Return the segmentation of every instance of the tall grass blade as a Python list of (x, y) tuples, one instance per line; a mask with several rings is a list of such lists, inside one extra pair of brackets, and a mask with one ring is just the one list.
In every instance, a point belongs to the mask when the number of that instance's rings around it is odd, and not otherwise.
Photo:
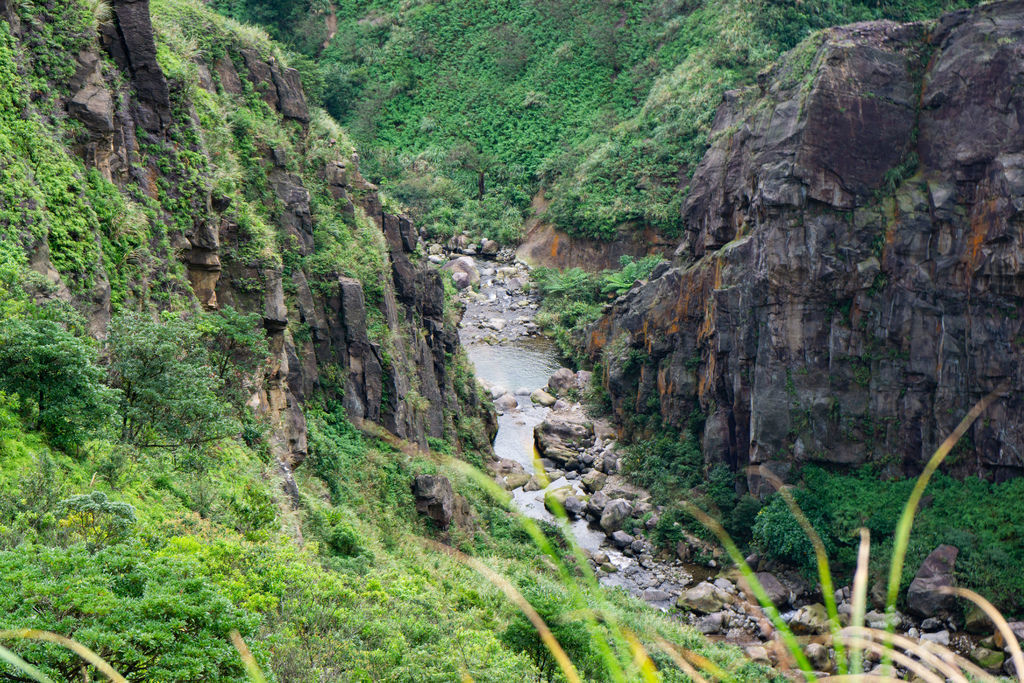
[(580, 679), (575, 667), (541, 616), (508, 580), (475, 558), (466, 555), (451, 547), (426, 539), (420, 540), (435, 551), (448, 555), (460, 563), (473, 569), (501, 590), (506, 596), (527, 618), (538, 632), (544, 645), (554, 658), (562, 672), (570, 683), (580, 683)]
[(51, 679), (39, 670), (6, 648), (0, 645), (0, 660), (4, 661), (17, 670), (25, 674), (38, 683), (54, 683)]
[(1016, 637), (1006, 620), (998, 610), (986, 599), (977, 593), (968, 589), (956, 587), (939, 587), (940, 592), (952, 594), (971, 601), (985, 613), (997, 628), (1004, 639), (1011, 654), (1011, 658), (1014, 664), (1017, 680), (1024, 683), (1024, 654)]
[(875, 642), (882, 641), (886, 645), (891, 644), (901, 648), (918, 660), (941, 673), (947, 681), (955, 683), (968, 683), (962, 671), (961, 663), (957, 661), (955, 654), (941, 646), (932, 647), (932, 643), (917, 641), (908, 637), (889, 633), (879, 630), (862, 627), (850, 627), (842, 631), (843, 636), (851, 636), (855, 639), (860, 638), (867, 638)]
[[(852, 591), (851, 628), (863, 628), (865, 620), (867, 584), (869, 569), (870, 541), (870, 531), (866, 528), (861, 528), (856, 568), (854, 576)], [(850, 672), (859, 675), (862, 671), (862, 663), (861, 652), (859, 648), (853, 647), (850, 653)]]
[(718, 522), (690, 502), (683, 502), (683, 508), (717, 536), (730, 557), (737, 566), (774, 626), (782, 636), (783, 642), (808, 681), (816, 680), (813, 670), (799, 643), (787, 625), (782, 619), (777, 609), (745, 560), (732, 538)]
[(84, 645), (64, 636), (52, 632), (32, 629), (17, 629), (0, 631), (0, 640), (17, 639), (36, 640), (58, 644), (70, 650), (87, 662), (95, 667), (100, 672), (115, 683), (128, 683), (126, 679), (118, 673), (105, 661), (101, 657)]
[(657, 669), (643, 645), (633, 632), (629, 629), (625, 627), (621, 627), (622, 632), (630, 646), (633, 656), (633, 663), (640, 672), (642, 679), (647, 683), (659, 683), (661, 679), (658, 675)]
[[(844, 636), (851, 647), (855, 646), (859, 648), (873, 651), (889, 658), (913, 673), (926, 683), (944, 683), (944, 679), (930, 670), (922, 664), (904, 653), (894, 650), (888, 642), (880, 643), (863, 637), (848, 635)], [(873, 680), (875, 676), (868, 676), (868, 680)]]
[(840, 639), (835, 637), (841, 629), (834, 593), (834, 587), (827, 553), (823, 542), (816, 529), (812, 526), (793, 496), (791, 490), (775, 474), (764, 468), (756, 467), (755, 471), (770, 482), (782, 498), (810, 541), (814, 549), (819, 578), (829, 620), (830, 629), (833, 635), (833, 641), (836, 652), (836, 659), (840, 674), (848, 673), (844, 648)]
[[(469, 464), (446, 456), (442, 458), (447, 465), (459, 471), (479, 485), (511, 513), (515, 516), (536, 546), (555, 563), (561, 582), (571, 593), (577, 608), (588, 613), (587, 624), (592, 633), (603, 660), (613, 681), (625, 683), (626, 677), (621, 664), (606, 639), (599, 631), (600, 627), (587, 605), (581, 590), (562, 558), (546, 535), (535, 521), (521, 514), (515, 506), (510, 495), (488, 476)], [(566, 536), (586, 580), (591, 588), (598, 589), (597, 580), (570, 533)], [(612, 615), (608, 614), (607, 624), (615, 641), (624, 648), (628, 648), (628, 644)], [(563, 523), (566, 517), (564, 510), (560, 510)], [(595, 590), (595, 595), (600, 595), (600, 591)], [(556, 506), (556, 513), (561, 506)]]
[(253, 655), (237, 630), (232, 630), (230, 634), (230, 638), (233, 645), (240, 655), (249, 678), (256, 683), (266, 683), (266, 680), (259, 667)]

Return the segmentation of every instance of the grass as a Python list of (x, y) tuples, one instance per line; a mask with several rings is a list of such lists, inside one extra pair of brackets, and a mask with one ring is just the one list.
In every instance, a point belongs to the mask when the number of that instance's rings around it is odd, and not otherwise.
[[(830, 566), (822, 541), (780, 481), (774, 480), (815, 548), (821, 588), (826, 597), (832, 633), (826, 640), (836, 649), (838, 674), (824, 680), (892, 680), (894, 663), (925, 681), (996, 681), (995, 677), (944, 648), (863, 626), (866, 603), (866, 582), (870, 544), (868, 530), (862, 530), (853, 594), (854, 611), (847, 626), (841, 622), (834, 605)], [(581, 609), (588, 628), (600, 635), (602, 665), (609, 681), (661, 681), (668, 671), (658, 667), (650, 653), (651, 646), (665, 653), (674, 668), (696, 681), (734, 677), (740, 672), (723, 670), (722, 665), (660, 637), (637, 632), (623, 622), (599, 589), (589, 595), (598, 597), (598, 605), (586, 605), (583, 591), (597, 589), (597, 580), (569, 532), (564, 536), (569, 544), (567, 555), (531, 519), (519, 518), (531, 540), (555, 566), (563, 586), (570, 592), (575, 609)], [(507, 600), (525, 615), (566, 681), (583, 681), (578, 668), (545, 619), (511, 582), (480, 559), (425, 538), (424, 546), (476, 571), (500, 590)], [(776, 628), (803, 677), (809, 681), (818, 680), (803, 650), (803, 643), (790, 631), (740, 551), (722, 526), (699, 508), (690, 507), (691, 513), (716, 534)], [(905, 507), (892, 556), (888, 608), (893, 610), (915, 511), (931, 475), (963, 434), (993, 399), (994, 394), (979, 402), (933, 455), (930, 469), (921, 475)], [(36, 639), (59, 643), (92, 664), (112, 681), (124, 680), (87, 647), (57, 634), (30, 630), (0, 632), (0, 640)], [(986, 600), (972, 591), (951, 587), (953, 593), (980, 606), (1006, 640), (1020, 681), (1024, 670), (1024, 655), (1004, 617)], [(511, 506), (510, 497), (482, 472), (446, 456), (434, 456), (475, 483), (503, 505)], [(252, 681), (265, 680), (257, 664), (238, 632), (232, 632), (231, 639)], [(33, 680), (49, 681), (44, 674), (9, 650), (0, 647), (0, 657)], [(864, 650), (882, 656), (882, 673), (867, 675), (862, 673)], [(569, 521), (563, 510), (555, 510), (563, 525)], [(574, 570), (566, 560), (575, 561)]]

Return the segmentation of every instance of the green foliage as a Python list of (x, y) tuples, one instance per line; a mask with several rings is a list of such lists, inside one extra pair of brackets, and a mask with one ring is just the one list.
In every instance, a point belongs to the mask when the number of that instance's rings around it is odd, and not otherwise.
[(207, 349), (207, 362), (215, 372), (221, 386), (239, 410), (254, 391), (253, 378), (266, 362), (269, 356), (269, 345), (260, 314), (256, 313), (244, 314), (228, 306), (214, 312), (204, 313), (197, 317), (195, 325)]
[[(418, 2), (358, 0), (329, 8), (317, 0), (217, 0), (213, 6), (237, 19), (261, 23), (276, 38), (309, 57), (307, 82), (322, 84), (324, 106), (352, 131), (363, 152), (364, 170), (410, 208), (419, 223), (438, 236), (464, 231), (505, 239), (515, 238), (514, 221), (529, 209), (530, 198), (542, 187), (551, 201), (547, 217), (568, 232), (612, 240), (624, 224), (645, 224), (673, 236), (682, 229), (681, 212), (689, 178), (704, 152), (714, 114), (724, 91), (752, 83), (757, 73), (818, 28), (867, 19), (921, 20), (935, 17), (940, 11), (973, 3), (969, 0), (809, 0), (725, 0), (652, 0), (519, 2), (464, 0)], [(328, 33), (327, 14), (338, 21), (333, 37)]]
[(210, 358), (194, 319), (167, 314), (160, 322), (139, 314), (125, 313), (112, 320), (109, 327), (106, 349), (109, 356), (109, 375), (111, 384), (122, 392), (119, 410), (121, 440), (141, 448), (162, 448), (196, 447), (236, 432), (239, 424), (229, 418), (226, 401), (219, 395), (224, 383), (210, 362)]
[(72, 542), (83, 542), (92, 550), (119, 542), (127, 538), (136, 522), (135, 508), (128, 504), (109, 500), (104, 492), (98, 491), (89, 494), (76, 495), (61, 501), (56, 506), (60, 528)]
[(536, 319), (538, 323), (554, 340), (564, 354), (580, 363), (584, 362), (585, 329), (600, 317), (602, 303), (626, 292), (637, 280), (646, 279), (661, 260), (657, 255), (638, 259), (624, 255), (620, 260), (620, 270), (604, 270), (598, 274), (592, 274), (580, 268), (571, 268), (563, 271), (547, 268), (537, 268), (532, 275), (533, 280), (544, 299)]
[[(929, 485), (930, 502), (917, 511), (901, 585), (907, 587), (927, 554), (941, 543), (949, 543), (961, 549), (956, 566), (958, 584), (979, 591), (1012, 616), (1024, 614), (1024, 586), (1019, 573), (1012, 569), (1024, 560), (1020, 539), (1024, 529), (1024, 507), (1020, 504), (1024, 480), (1017, 479), (997, 485), (973, 478), (959, 481), (938, 473)], [(803, 486), (793, 494), (824, 541), (840, 571), (850, 571), (856, 562), (857, 529), (863, 526), (871, 530), (874, 575), (880, 576), (887, 567), (897, 518), (914, 484), (913, 480), (885, 481), (869, 467), (850, 475), (833, 474), (816, 467), (806, 467), (803, 474)], [(812, 549), (781, 499), (775, 497), (759, 512), (754, 528), (754, 543), (765, 557), (783, 560), (810, 569), (814, 562)]]
[(111, 414), (114, 395), (103, 383), (103, 373), (96, 363), (96, 351), (90, 342), (74, 335), (57, 323), (44, 319), (6, 320), (0, 328), (0, 390), (19, 396), (21, 411), (32, 426), (45, 431), (56, 448), (77, 449), (90, 434), (102, 429), (106, 418)]
[[(66, 635), (91, 648), (130, 681), (247, 681), (239, 659), (227, 636), (232, 629), (251, 639), (258, 621), (250, 614), (236, 608), (203, 575), (196, 562), (160, 556), (138, 543), (115, 545), (92, 554), (81, 544), (66, 550), (27, 545), (0, 553), (0, 572), (4, 577), (4, 589), (0, 594), (0, 610), (5, 616), (5, 627), (50, 630)], [(7, 645), (15, 652), (57, 680), (81, 680), (85, 672), (95, 681), (100, 677), (93, 667), (85, 667), (76, 655), (57, 645), (24, 641)], [(258, 641), (250, 640), (250, 645), (262, 659), (264, 651)]]
[(696, 486), (704, 479), (704, 463), (699, 444), (693, 434), (688, 431), (682, 434), (661, 434), (652, 439), (631, 444), (622, 463), (623, 471), (642, 486), (654, 492), (660, 502), (668, 502), (684, 491)]

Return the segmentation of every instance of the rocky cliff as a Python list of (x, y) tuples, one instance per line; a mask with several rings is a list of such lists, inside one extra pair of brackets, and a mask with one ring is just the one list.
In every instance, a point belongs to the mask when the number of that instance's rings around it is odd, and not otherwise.
[(286, 475), (307, 453), (302, 403), (318, 392), (341, 399), (351, 419), (378, 422), (396, 435), (425, 445), (427, 437), (457, 437), (456, 421), (479, 414), (478, 394), (453, 381), (453, 359), (458, 352), (457, 311), (447, 304), (441, 274), (418, 261), (418, 230), (404, 217), (384, 210), (377, 189), (360, 176), (357, 157), (341, 131), (324, 113), (309, 109), (298, 72), (288, 67), (264, 35), (220, 18), (189, 1), (114, 0), (110, 16), (77, 3), (0, 3), (0, 20), (5, 21), (1, 73), (10, 111), (21, 121), (18, 140), (3, 139), (1, 167), (14, 179), (6, 191), (0, 246), (18, 245), (26, 265), (43, 277), (27, 278), (39, 299), (62, 299), (83, 312), (94, 335), (102, 336), (112, 314), (121, 309), (186, 311), (227, 306), (261, 314), (274, 357), (254, 384), (253, 407), (274, 425), (274, 449)]
[[(718, 110), (708, 150), (694, 175), (683, 211), (687, 232), (672, 261), (614, 303), (589, 334), (589, 352), (603, 367), (615, 414), (627, 428), (631, 415), (651, 413), (678, 427), (686, 426), (695, 410), (703, 415), (704, 458), (741, 470), (758, 463), (784, 475), (802, 462), (817, 461), (844, 468), (871, 461), (887, 466), (891, 474), (913, 474), (977, 399), (1002, 386), (1004, 394), (973, 427), (951, 459), (952, 470), (998, 479), (1019, 474), (1024, 464), (1024, 322), (1024, 2), (1013, 1), (952, 13), (931, 24), (865, 23), (827, 30), (803, 42), (751, 88), (727, 93)], [(753, 491), (762, 491), (761, 480), (748, 477)]]

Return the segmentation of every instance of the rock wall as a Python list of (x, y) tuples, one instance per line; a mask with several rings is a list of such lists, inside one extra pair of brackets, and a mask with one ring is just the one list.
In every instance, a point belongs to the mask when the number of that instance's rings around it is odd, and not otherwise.
[[(718, 111), (707, 152), (694, 175), (683, 213), (688, 229), (671, 266), (617, 300), (589, 333), (589, 352), (602, 363), (615, 414), (627, 430), (634, 414), (654, 412), (674, 426), (685, 427), (695, 409), (705, 416), (702, 438), (707, 462), (726, 462), (737, 471), (759, 463), (784, 476), (803, 461), (848, 468), (869, 461), (883, 463), (892, 474), (914, 474), (978, 398), (1002, 386), (1004, 394), (973, 427), (949, 460), (953, 472), (999, 478), (1016, 476), (1024, 465), (1024, 322), (1024, 2), (1012, 1), (952, 13), (931, 24), (864, 23), (829, 30), (795, 49), (753, 88), (727, 93)], [(763, 481), (750, 475), (750, 488), (763, 493)]]
[[(407, 218), (385, 212), (376, 188), (361, 177), (356, 158), (338, 149), (311, 172), (284, 150), (259, 139), (253, 165), (268, 189), (264, 202), (273, 218), (280, 253), (252, 255), (246, 248), (251, 238), (232, 216), (232, 195), (217, 191), (211, 178), (192, 177), (169, 161), (162, 165), (140, 153), (141, 148), (170, 149), (168, 159), (185, 149), (192, 155), (190, 164), (211, 169), (216, 165), (204, 142), (202, 123), (188, 86), (167, 78), (159, 65), (148, 0), (114, 0), (110, 22), (101, 23), (91, 47), (77, 54), (76, 73), (59, 105), (83, 127), (71, 145), (74, 154), (126, 194), (138, 193), (152, 205), (185, 204), (186, 226), (180, 216), (157, 214), (168, 234), (169, 246), (151, 245), (155, 259), (147, 265), (146, 277), (159, 274), (173, 284), (176, 268), (185, 271), (180, 295), (195, 308), (214, 309), (225, 306), (261, 314), (273, 354), (250, 404), (274, 424), (273, 448), (289, 483), (291, 470), (307, 456), (306, 425), (301, 405), (320, 391), (341, 398), (351, 420), (380, 423), (397, 436), (426, 445), (427, 437), (456, 437), (452, 416), (483, 411), (474, 392), (456, 392), (448, 366), (458, 349), (457, 321), (446, 315), (441, 274), (416, 258), (419, 234)], [(284, 139), (304, 153), (311, 116), (298, 73), (264, 52), (236, 43), (214, 59), (197, 56), (198, 88), (231, 98), (242, 108), (253, 93), (269, 106)], [(379, 273), (387, 333), (371, 341), (368, 305), (361, 282), (340, 272), (310, 271), (309, 258), (317, 254), (317, 215), (312, 206), (311, 182), (335, 204), (334, 212), (350, 222), (362, 211), (382, 233), (389, 261), (386, 272)], [(94, 334), (102, 336), (112, 313), (110, 274), (102, 260), (94, 265), (92, 293), (72, 292), (52, 264), (46, 239), (31, 247), (31, 265), (54, 283), (56, 294), (86, 313)], [(26, 39), (26, 29), (6, 1), (0, 4), (0, 16), (9, 22), (15, 39)], [(164, 305), (155, 299), (135, 301), (135, 307), (160, 309)], [(309, 328), (308, 338), (297, 338), (295, 322)], [(132, 282), (133, 291), (149, 291), (147, 282)]]

